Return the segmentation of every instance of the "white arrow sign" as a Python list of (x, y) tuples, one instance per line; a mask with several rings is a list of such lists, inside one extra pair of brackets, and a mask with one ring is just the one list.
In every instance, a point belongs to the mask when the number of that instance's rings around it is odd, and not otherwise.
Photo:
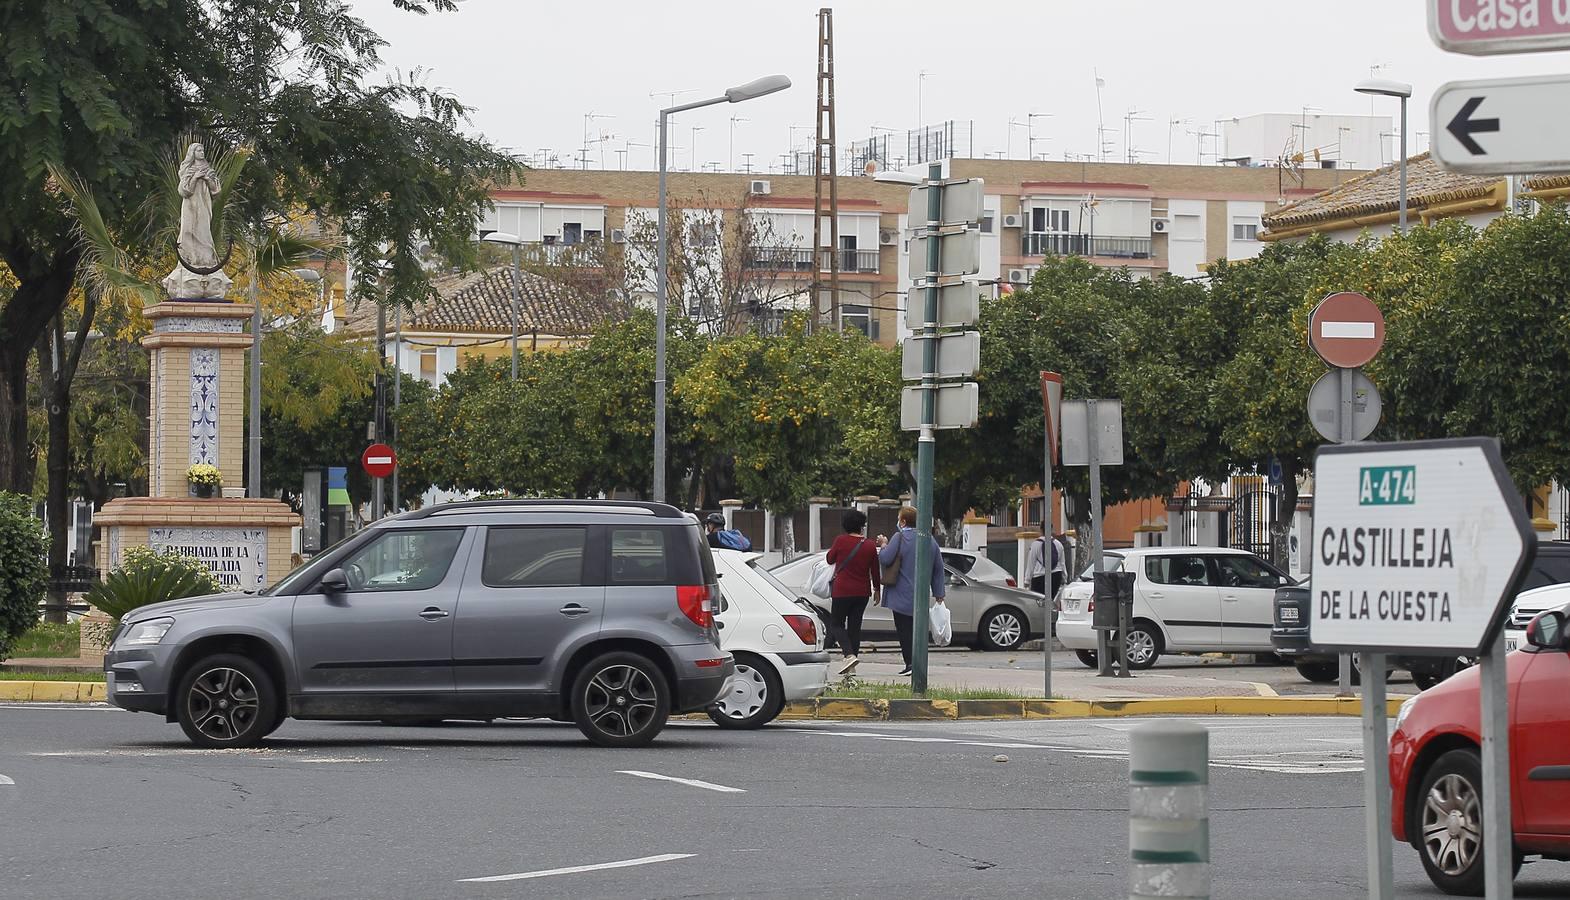
[(1313, 523), (1309, 548), (1312, 553), (1310, 639), (1316, 649), (1375, 652), (1421, 650), (1476, 655), (1499, 626), (1535, 548), (1535, 537), (1521, 500), (1503, 464), (1497, 441), (1489, 437), (1321, 447), (1316, 457)]
[(1434, 156), (1446, 169), (1475, 174), (1501, 174), (1570, 172), (1570, 117), (1563, 112), (1570, 107), (1570, 74), (1507, 79), (1452, 82), (1440, 87), (1431, 102), (1432, 146)]

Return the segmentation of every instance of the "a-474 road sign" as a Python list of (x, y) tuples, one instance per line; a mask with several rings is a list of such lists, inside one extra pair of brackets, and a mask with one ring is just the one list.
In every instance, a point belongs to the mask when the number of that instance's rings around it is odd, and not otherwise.
[(1570, 107), (1570, 75), (1548, 75), (1492, 80), (1450, 82), (1436, 91), (1431, 106), (1434, 155), (1446, 169), (1477, 174), (1500, 174), (1570, 172), (1570, 117), (1563, 112)]
[(1459, 438), (1443, 440), (1321, 446), (1316, 458), (1313, 519), (1310, 546), (1313, 555), (1309, 636), (1314, 647), (1327, 650), (1385, 652), (1415, 650), (1477, 655), (1494, 636), (1535, 550), (1535, 537), (1519, 494), (1504, 466), (1497, 439)]

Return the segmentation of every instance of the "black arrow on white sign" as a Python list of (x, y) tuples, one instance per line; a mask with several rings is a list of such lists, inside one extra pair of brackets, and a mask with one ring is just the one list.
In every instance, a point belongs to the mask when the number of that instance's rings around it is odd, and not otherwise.
[(1499, 118), (1475, 119), (1471, 116), (1484, 101), (1485, 97), (1475, 96), (1468, 99), (1446, 127), (1447, 131), (1473, 155), (1486, 155), (1486, 150), (1473, 138), (1474, 134), (1497, 132), (1501, 129)]

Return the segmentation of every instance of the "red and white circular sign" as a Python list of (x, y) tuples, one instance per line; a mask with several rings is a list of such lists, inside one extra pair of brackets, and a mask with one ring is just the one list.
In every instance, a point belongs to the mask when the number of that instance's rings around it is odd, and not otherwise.
[(366, 448), (362, 455), (361, 462), (364, 469), (368, 475), (374, 478), (384, 478), (390, 476), (395, 470), (397, 461), (395, 452), (390, 446), (380, 443), (375, 443)]
[(1309, 317), (1309, 341), (1311, 346), (1326, 363), (1341, 368), (1356, 368), (1364, 365), (1375, 357), (1383, 345), (1385, 334), (1385, 320), (1379, 308), (1367, 296), (1354, 292), (1339, 292), (1326, 297), (1316, 307)]

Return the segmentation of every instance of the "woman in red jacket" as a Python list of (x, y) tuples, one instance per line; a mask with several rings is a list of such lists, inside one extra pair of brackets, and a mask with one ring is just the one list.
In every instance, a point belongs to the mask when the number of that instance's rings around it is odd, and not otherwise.
[(836, 569), (831, 584), (830, 640), (838, 643), (844, 655), (844, 663), (838, 671), (841, 676), (851, 673), (857, 665), (863, 617), (869, 601), (875, 601), (880, 595), (880, 569), (876, 542), (865, 537), (866, 514), (851, 509), (842, 516), (842, 525), (845, 533), (835, 538), (827, 553), (825, 561)]

